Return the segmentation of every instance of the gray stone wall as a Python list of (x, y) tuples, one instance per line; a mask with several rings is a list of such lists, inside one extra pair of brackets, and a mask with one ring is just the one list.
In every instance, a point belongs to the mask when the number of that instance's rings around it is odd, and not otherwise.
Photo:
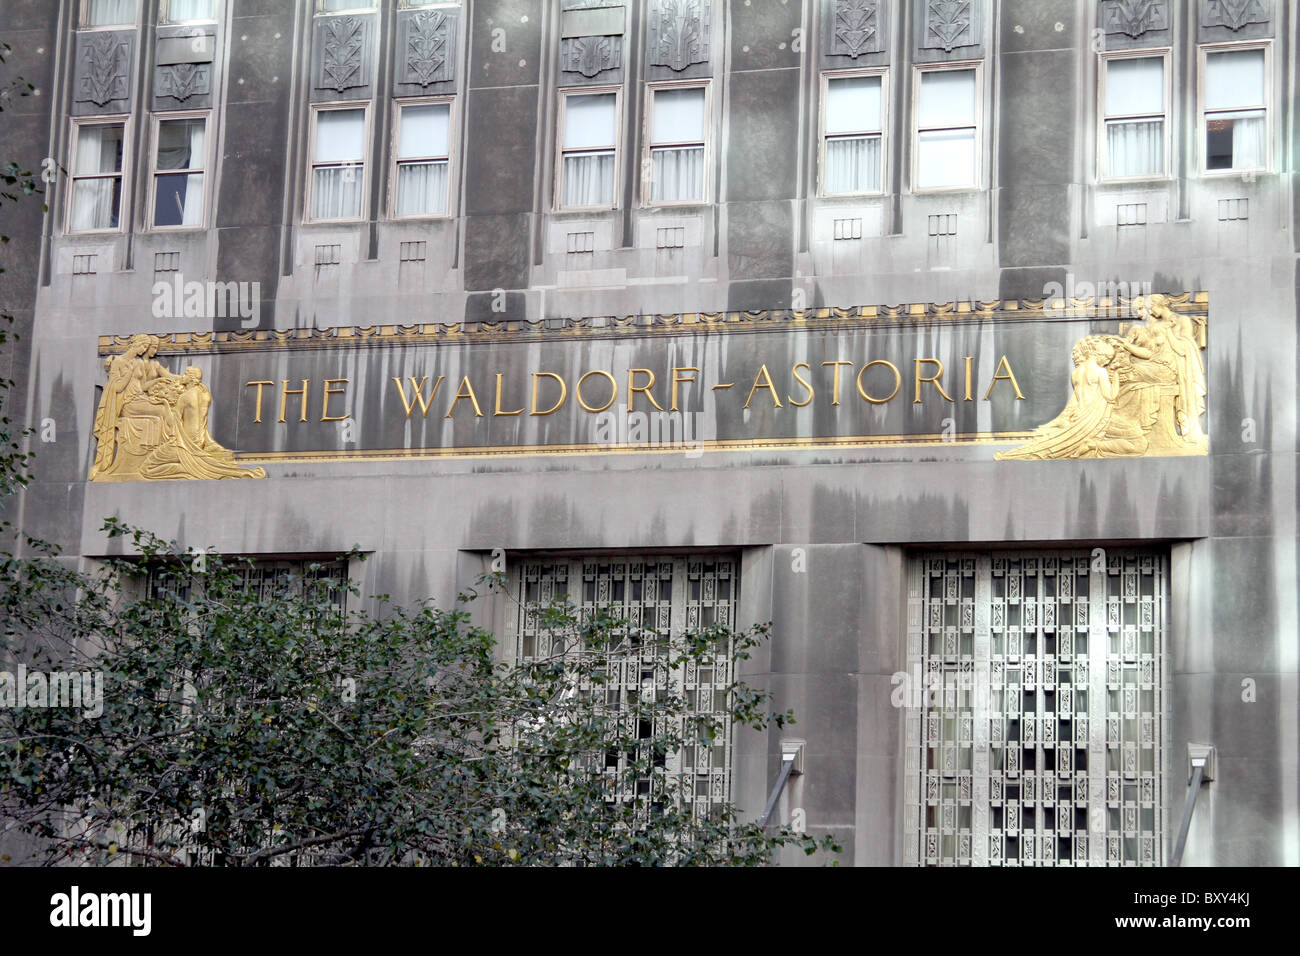
[[(24, 529), (92, 559), (113, 551), (99, 529), (108, 514), (222, 552), (275, 555), (366, 548), (365, 590), (448, 601), (480, 571), (490, 551), (718, 548), (742, 554), (741, 621), (773, 621), (773, 642), (749, 663), (750, 677), (800, 716), (791, 734), (808, 740), (807, 771), (797, 795), (813, 832), (835, 831), (851, 864), (901, 863), (903, 745), (900, 712), (889, 706), (890, 675), (903, 667), (903, 574), (916, 548), (1145, 544), (1171, 553), (1166, 819), (1177, 821), (1185, 794), (1185, 743), (1215, 743), (1220, 773), (1202, 796), (1184, 861), (1193, 865), (1300, 864), (1297, 680), (1297, 264), (1296, 89), (1294, 4), (1272, 3), (1268, 23), (1206, 25), (1203, 4), (1174, 4), (1150, 37), (1108, 31), (1105, 6), (1079, 0), (983, 0), (952, 50), (925, 44), (925, 2), (883, 2), (878, 34), (856, 58), (840, 51), (828, 2), (711, 2), (707, 60), (667, 66), (650, 54), (649, 0), (627, 0), (620, 66), (588, 78), (569, 70), (560, 2), (479, 0), (455, 12), (453, 77), (437, 88), (457, 96), (450, 219), (388, 222), (383, 190), (393, 96), (414, 92), (402, 78), (401, 17), (389, 2), (368, 16), (366, 86), (321, 92), (319, 30), (306, 1), (228, 0), (214, 29), (211, 102), (217, 147), (209, 228), (188, 234), (143, 231), (148, 104), (161, 34), (147, 17), (133, 48), (129, 230), (113, 235), (65, 236), (66, 194), (58, 183), (45, 222), (25, 221), (5, 276), (32, 328), (16, 358), (30, 421), (54, 418), (59, 440), (35, 445), (39, 474), (20, 504)], [(272, 464), (266, 481), (88, 484), (101, 335), (239, 328), (239, 319), (153, 318), (151, 288), (164, 265), (189, 279), (258, 282), (261, 329), (417, 322), (1045, 297), (1051, 284), (1149, 283), (1152, 291), (1209, 293), (1208, 458), (994, 463), (990, 446), (426, 460)], [(1207, 178), (1197, 162), (1196, 43), (1271, 38), (1272, 172)], [(1146, 47), (1171, 47), (1171, 178), (1145, 183), (1101, 184), (1096, 171), (1098, 51)], [(869, 66), (889, 68), (886, 190), (879, 196), (824, 200), (816, 192), (821, 71)], [(910, 107), (915, 65), (972, 60), (980, 64), (979, 189), (922, 194), (911, 189)], [(642, 207), (639, 171), (645, 83), (685, 78), (709, 81), (709, 202), (687, 207)], [(623, 84), (621, 204), (600, 213), (554, 213), (557, 90), (595, 82)], [(5, 113), (9, 141), (68, 165), (69, 116), (78, 114), (72, 16), (66, 4), (18, 5), (8, 38), (43, 95)], [(304, 224), (309, 104), (323, 99), (370, 102), (370, 213), (357, 224)], [(777, 770), (780, 733), (738, 739), (735, 798), (756, 813)], [(571, 252), (570, 233), (592, 233), (591, 251)], [(808, 570), (793, 571), (793, 550), (801, 548)], [(420, 260), (401, 244), (424, 242)]]

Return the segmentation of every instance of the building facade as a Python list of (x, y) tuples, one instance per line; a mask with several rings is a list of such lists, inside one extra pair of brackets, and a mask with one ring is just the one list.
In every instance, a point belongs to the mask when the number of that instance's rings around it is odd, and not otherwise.
[[(700, 805), (728, 798), (757, 815), (779, 770), (782, 737), (803, 740), (802, 770), (781, 798), (782, 818), (838, 838), (857, 865), (1161, 865), (1171, 856), (1188, 792), (1188, 744), (1215, 747), (1213, 778), (1201, 788), (1183, 861), (1204, 866), (1300, 864), (1297, 630), (1297, 5), (1286, 0), (200, 0), (6, 0), (8, 65), (38, 87), (3, 115), (22, 164), (47, 169), (48, 213), (20, 207), (5, 288), (24, 336), (8, 355), (38, 474), (17, 505), (19, 526), (89, 563), (118, 552), (100, 528), (110, 514), (191, 546), (283, 562), (363, 548), (362, 592), (447, 602), (485, 571), (506, 569), (515, 598), (614, 602), (661, 628), (772, 622), (772, 638), (741, 672), (797, 713), (797, 726), (683, 754)], [(491, 599), (476, 610), (511, 655), (533, 653), (528, 618)], [(701, 701), (729, 678), (720, 673), (692, 677)]]

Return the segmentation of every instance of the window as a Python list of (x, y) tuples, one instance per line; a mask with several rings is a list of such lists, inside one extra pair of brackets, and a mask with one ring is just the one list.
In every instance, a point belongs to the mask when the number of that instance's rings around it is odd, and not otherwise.
[(319, 221), (360, 219), (363, 215), (365, 167), (364, 154), (367, 137), (367, 116), (365, 107), (347, 108), (313, 108), (312, 170), (310, 178), (309, 219)]
[(1207, 171), (1224, 170), (1259, 170), (1268, 168), (1267, 93), (1268, 56), (1265, 48), (1218, 50), (1203, 50), (1201, 91), (1203, 107), (1204, 151), (1204, 167)]
[(393, 218), (444, 216), (448, 210), (450, 159), (450, 102), (419, 102), (399, 104), (396, 135)]
[(366, 0), (317, 0), (316, 9), (317, 13), (369, 12), (374, 9), (375, 4)]
[(216, 0), (162, 0), (159, 22), (163, 24), (170, 24), (194, 22), (208, 22), (216, 20)]
[(156, 228), (181, 227), (203, 227), (204, 211), (207, 121), (205, 116), (178, 116), (169, 113), (167, 119), (157, 118), (155, 129), (151, 223)]
[(81, 27), (92, 27), (131, 26), (136, 25), (136, 14), (137, 0), (83, 0), (81, 11)]
[[(577, 687), (580, 698), (636, 719), (642, 693), (683, 696), (697, 715), (725, 713), (727, 690), (733, 680), (731, 647), (719, 647), (710, 664), (687, 668), (665, 666), (665, 644), (641, 640), (634, 632), (639, 629), (652, 630), (672, 641), (716, 623), (735, 627), (740, 563), (734, 557), (709, 555), (680, 557), (650, 555), (526, 561), (512, 572), (511, 590), (517, 595), (517, 611), (511, 615), (506, 652), (517, 661), (580, 653), (549, 630), (538, 608), (567, 597), (583, 615), (605, 608), (628, 625), (626, 648), (606, 681)], [(682, 725), (683, 743), (681, 751), (664, 759), (665, 775), (636, 781), (635, 788), (623, 777), (628, 758), (616, 751), (587, 760), (590, 770), (604, 777), (612, 801), (629, 801), (648, 793), (651, 803), (662, 795), (667, 775), (673, 774), (680, 794), (687, 795), (696, 817), (708, 815), (730, 799), (731, 734), (706, 739)]]
[(658, 204), (704, 202), (706, 194), (707, 88), (703, 86), (652, 87), (648, 90), (649, 102), (648, 174), (650, 178), (648, 193), (651, 203)]
[[(238, 578), (243, 591), (256, 594), (259, 600), (269, 601), (278, 598), (299, 599), (304, 595), (326, 599), (341, 611), (346, 611), (349, 585), (348, 560), (335, 558), (282, 560), (233, 556), (222, 556), (224, 566)], [(177, 562), (151, 561), (143, 565), (143, 588), (140, 598), (156, 600), (171, 594), (183, 601), (190, 600), (200, 575), (192, 569), (190, 560)], [(311, 589), (318, 586), (322, 589), (312, 596)]]
[(1107, 547), (1104, 562), (1094, 562), (1090, 550), (931, 554), (911, 559), (908, 577), (907, 681), (903, 683), (906, 750), (904, 860), (910, 865), (1162, 866), (1165, 797), (1163, 783), (1166, 700), (1163, 650), (1166, 630), (1167, 554)]
[(616, 204), (618, 113), (618, 95), (616, 91), (562, 93), (562, 122), (560, 181), (558, 208), (566, 209), (598, 207), (608, 208)]
[(826, 76), (823, 99), (822, 191), (826, 196), (877, 193), (883, 191), (883, 75)]
[(78, 123), (74, 125), (74, 155), (68, 232), (81, 232), (118, 230), (121, 224), (125, 135), (125, 121), (108, 123)]
[(1167, 175), (1167, 59), (1165, 55), (1134, 57), (1103, 58), (1101, 74), (1104, 129), (1100, 146), (1100, 179), (1121, 179), (1163, 177)]
[(977, 70), (973, 68), (920, 71), (916, 104), (915, 188), (920, 190), (975, 187), (978, 183), (977, 122)]

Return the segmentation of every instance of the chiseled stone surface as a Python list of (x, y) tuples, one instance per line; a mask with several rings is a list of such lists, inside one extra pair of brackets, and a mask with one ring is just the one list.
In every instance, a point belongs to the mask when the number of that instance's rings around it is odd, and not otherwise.
[[(906, 562), (926, 549), (1147, 546), (1170, 553), (1166, 646), (1165, 841), (1172, 841), (1186, 794), (1186, 743), (1214, 743), (1219, 773), (1200, 795), (1184, 865), (1300, 865), (1300, 780), (1297, 693), (1297, 245), (1300, 205), (1295, 174), (1204, 177), (1185, 118), (1193, 112), (1196, 68), (1175, 43), (1171, 181), (1097, 184), (1092, 26), (1068, 0), (981, 3), (980, 46), (925, 51), (927, 63), (981, 55), (981, 188), (954, 193), (911, 193), (910, 91), (900, 4), (889, 3), (883, 52), (859, 61), (822, 54), (823, 16), (765, 3), (715, 2), (710, 64), (646, 69), (644, 23), (628, 28), (617, 210), (554, 214), (557, 16), (532, 0), (478, 0), (458, 24), (451, 220), (399, 223), (386, 220), (393, 51), (374, 30), (368, 222), (304, 225), (312, 22), (266, 0), (229, 0), (216, 45), (224, 108), (208, 188), (215, 209), (204, 232), (64, 236), (66, 196), (55, 188), (44, 260), (39, 215), (16, 219), (5, 278), (26, 336), (0, 363), (21, 381), (15, 404), (33, 426), (54, 419), (58, 441), (35, 445), (38, 476), (15, 510), (24, 530), (93, 560), (121, 550), (100, 531), (108, 515), (191, 545), (244, 554), (323, 554), (358, 545), (372, 556), (358, 568), (365, 593), (449, 603), (488, 568), (492, 552), (725, 549), (741, 555), (740, 623), (773, 622), (773, 636), (743, 671), (800, 718), (792, 729), (736, 735), (733, 798), (757, 815), (777, 770), (782, 736), (806, 739), (806, 772), (782, 807), (803, 806), (811, 832), (839, 836), (847, 865), (903, 863), (903, 730), (891, 676), (904, 667)], [(154, 316), (155, 253), (177, 253), (184, 279), (257, 282), (259, 329), (929, 302), (1093, 294), (1098, 284), (1209, 295), (1207, 457), (995, 463), (991, 445), (608, 455), (267, 463), (267, 480), (88, 484), (94, 413), (103, 374), (98, 335), (240, 329), (240, 319)], [(817, 198), (819, 70), (891, 64), (884, 197)], [(710, 78), (709, 204), (668, 209), (641, 207), (640, 152), (647, 79)], [(22, 155), (70, 163), (68, 119), (50, 124), (49, 108), (70, 101), (71, 74), (54, 76), (56, 52), (75, 45), (30, 3), (15, 12), (12, 67), (43, 89), (4, 115)], [(1273, 156), (1294, 153), (1295, 92), (1284, 83), (1295, 37), (1252, 23), (1242, 35), (1273, 38)], [(219, 438), (249, 411), (241, 376), (198, 355), (214, 394), (213, 427)], [(1070, 333), (1043, 337), (1059, 365), (1058, 385), (1027, 390), (1025, 428), (1056, 415), (1066, 399)], [(322, 353), (305, 358), (317, 380), (344, 374), (373, 389), (395, 373), (385, 362)], [(483, 346), (479, 359), (522, 374), (537, 366), (533, 346), (510, 358)], [(768, 366), (788, 370), (810, 346), (793, 335)], [(480, 597), (474, 620), (503, 632), (503, 605)], [(576, 262), (565, 244), (570, 231), (598, 235), (597, 248)], [(638, 361), (668, 367), (661, 345), (627, 344)], [(861, 218), (861, 239), (835, 240), (834, 222)], [(285, 354), (266, 352), (267, 380), (288, 376)], [(133, 210), (148, 172), (136, 159), (129, 175)], [(683, 249), (657, 248), (663, 227), (683, 229)], [(544, 441), (573, 440), (555, 422), (531, 426)], [(808, 433), (821, 435), (834, 420), (814, 407)], [(401, 262), (402, 242), (424, 242), (423, 259)], [(94, 274), (75, 274), (74, 258), (95, 255)], [(563, 345), (600, 354), (607, 346), (574, 338)], [(318, 266), (320, 248), (335, 246), (339, 265)], [(437, 422), (456, 439), (474, 424)], [(358, 428), (380, 428), (378, 406)]]

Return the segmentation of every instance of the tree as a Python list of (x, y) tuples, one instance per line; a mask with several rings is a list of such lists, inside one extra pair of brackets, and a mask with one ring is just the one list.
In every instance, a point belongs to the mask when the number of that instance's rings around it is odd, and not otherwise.
[(741, 824), (729, 804), (714, 816), (695, 815), (672, 765), (682, 747), (719, 742), (730, 724), (760, 728), (789, 718), (767, 714), (767, 697), (733, 682), (723, 710), (696, 717), (680, 692), (648, 694), (616, 710), (599, 705), (611, 665), (633, 645), (655, 647), (664, 675), (746, 653), (765, 633), (763, 627), (737, 634), (715, 624), (675, 640), (624, 623), (606, 611), (582, 614), (565, 601), (534, 608), (553, 643), (548, 654), (509, 667), (497, 661), (494, 635), (470, 625), (466, 609), (384, 607), (379, 613), (345, 612), (339, 602), (340, 583), (317, 577), (318, 565), (261, 590), (247, 586), (247, 562), (185, 553), (149, 535), (109, 522), (110, 535), (127, 535), (146, 562), (114, 561), (93, 577), (44, 558), (1, 562), (7, 641), (27, 634), (27, 646), (47, 649), (27, 665), (29, 673), (102, 673), (102, 700), (93, 679), (81, 683), (80, 707), (0, 708), (0, 750), (10, 770), (0, 796), (0, 813), (43, 842), (49, 863), (83, 859), (101, 863), (119, 854), (161, 864), (255, 865), (276, 862), (323, 864), (762, 864), (783, 844), (836, 850), (832, 843)]

